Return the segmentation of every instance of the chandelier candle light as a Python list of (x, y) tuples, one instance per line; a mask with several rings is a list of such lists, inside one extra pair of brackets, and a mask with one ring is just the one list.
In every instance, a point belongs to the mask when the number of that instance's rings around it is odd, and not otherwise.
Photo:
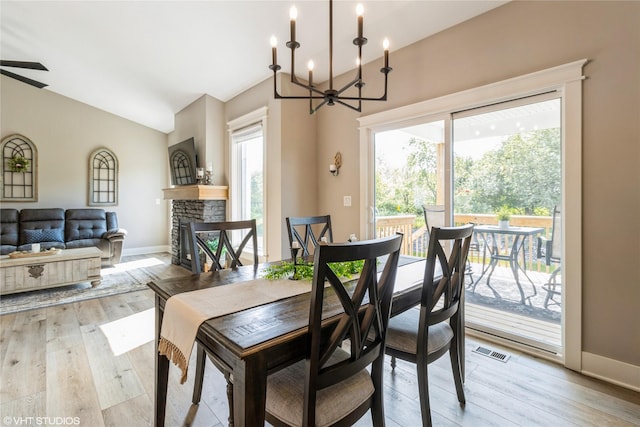
[[(300, 47), (300, 43), (296, 40), (296, 29), (297, 9), (293, 5), (290, 11), (290, 34), (291, 40), (285, 44), (291, 51), (291, 82), (309, 91), (307, 96), (283, 96), (278, 93), (276, 81), (276, 75), (281, 66), (277, 64), (277, 40), (275, 36), (271, 36), (272, 56), (272, 63), (269, 67), (273, 72), (274, 99), (309, 99), (310, 114), (314, 113), (324, 105), (331, 105), (340, 104), (361, 113), (362, 101), (387, 101), (387, 87), (388, 73), (393, 70), (389, 66), (389, 42), (386, 38), (383, 43), (384, 55), (384, 67), (379, 70), (384, 74), (384, 94), (379, 98), (362, 96), (362, 88), (365, 84), (362, 78), (362, 46), (367, 43), (367, 39), (363, 35), (363, 6), (359, 3), (356, 9), (357, 17), (357, 37), (353, 39), (353, 44), (357, 46), (358, 51), (357, 60), (357, 70), (356, 77), (340, 89), (334, 89), (333, 74), (333, 0), (329, 0), (329, 72), (328, 89), (321, 91), (313, 83), (313, 72), (314, 64), (312, 60), (308, 62), (308, 84), (300, 83), (295, 74), (295, 50)], [(357, 90), (357, 96), (347, 96), (342, 94), (354, 86)], [(313, 100), (321, 100), (314, 108)]]

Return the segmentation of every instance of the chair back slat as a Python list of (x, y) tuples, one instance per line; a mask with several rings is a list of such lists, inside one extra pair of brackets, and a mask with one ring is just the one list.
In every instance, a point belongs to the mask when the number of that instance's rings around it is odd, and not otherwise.
[[(223, 255), (230, 259), (230, 268), (235, 268), (243, 265), (242, 256), (250, 241), (251, 242), (253, 265), (258, 266), (258, 248), (257, 243), (256, 220), (251, 220), (212, 222), (192, 222), (188, 224), (192, 272), (196, 274), (201, 273), (203, 269), (200, 252), (204, 253), (205, 257), (211, 260), (210, 271), (222, 270), (225, 266), (221, 261)], [(232, 232), (238, 232), (243, 234), (242, 239), (238, 245), (234, 246)], [(215, 252), (211, 250), (208, 242), (217, 239), (218, 243)]]

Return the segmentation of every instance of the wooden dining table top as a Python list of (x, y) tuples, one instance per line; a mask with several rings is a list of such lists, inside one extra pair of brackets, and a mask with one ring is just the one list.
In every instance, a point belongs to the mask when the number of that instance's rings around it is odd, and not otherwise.
[[(307, 332), (309, 309), (309, 292), (299, 295), (207, 320), (201, 327), (224, 341), (239, 354), (248, 354), (250, 348), (280, 336), (293, 333), (297, 330), (302, 334)], [(248, 266), (150, 282), (148, 286), (154, 291), (161, 301), (165, 302), (172, 296), (182, 293), (219, 286), (229, 285), (262, 277), (270, 264), (266, 263), (256, 266)], [(416, 305), (419, 301), (424, 269), (424, 259), (413, 259), (405, 257), (403, 265), (399, 267), (399, 273), (411, 269), (411, 273), (399, 276), (394, 289), (392, 315), (409, 307)], [(331, 317), (330, 310), (324, 317)], [(334, 312), (338, 312), (338, 303)]]

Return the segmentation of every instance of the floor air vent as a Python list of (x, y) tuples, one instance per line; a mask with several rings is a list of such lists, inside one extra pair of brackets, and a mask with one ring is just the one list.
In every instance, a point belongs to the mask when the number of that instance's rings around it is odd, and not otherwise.
[(478, 346), (472, 351), (474, 352), (491, 358), (497, 360), (501, 361), (506, 363), (510, 357), (509, 355), (503, 353), (497, 352), (488, 348), (480, 346)]

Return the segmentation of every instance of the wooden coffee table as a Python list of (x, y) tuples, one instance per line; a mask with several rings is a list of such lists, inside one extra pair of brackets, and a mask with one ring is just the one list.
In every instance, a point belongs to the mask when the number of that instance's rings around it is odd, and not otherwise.
[(100, 270), (102, 251), (95, 247), (88, 248), (66, 249), (50, 255), (29, 256), (11, 259), (8, 255), (0, 257), (0, 295), (54, 287), (90, 281), (93, 286), (97, 286), (101, 280)]

